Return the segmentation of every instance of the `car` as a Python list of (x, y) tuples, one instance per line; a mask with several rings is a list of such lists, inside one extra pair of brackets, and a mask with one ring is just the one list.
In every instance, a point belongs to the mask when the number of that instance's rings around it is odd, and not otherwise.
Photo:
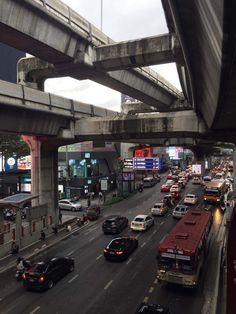
[(128, 226), (128, 218), (120, 215), (112, 215), (108, 217), (107, 217), (103, 223), (102, 227), (104, 234), (108, 234), (109, 233), (114, 234), (118, 234), (119, 233)]
[(167, 179), (172, 179), (172, 173), (170, 173), (167, 175)]
[(194, 194), (187, 194), (184, 199), (184, 204), (194, 204), (192, 205), (196, 204), (198, 199), (196, 195)]
[(202, 184), (202, 182), (200, 178), (198, 177), (193, 177), (192, 182), (194, 184)]
[(69, 257), (55, 257), (48, 260), (39, 262), (30, 267), (28, 271), (23, 274), (23, 285), (26, 290), (42, 290), (51, 289), (56, 282), (63, 277), (68, 273), (74, 271), (74, 259)]
[(124, 236), (126, 237), (121, 237), (111, 240), (109, 244), (107, 245), (103, 251), (103, 256), (108, 260), (116, 261), (114, 260), (121, 261), (127, 259), (130, 254), (138, 247), (138, 239), (137, 239), (133, 237)]
[(168, 210), (167, 206), (162, 202), (158, 202), (160, 203), (155, 203), (153, 207), (151, 209), (151, 214), (154, 216), (162, 216), (166, 214)]
[(144, 231), (148, 229), (152, 226), (154, 225), (154, 219), (149, 215), (143, 214), (139, 214), (141, 215), (137, 215), (132, 221), (130, 226), (131, 230), (138, 231)]
[(61, 199), (63, 200), (59, 200), (59, 209), (62, 210), (81, 211), (82, 210), (82, 206), (79, 202), (68, 199)]
[(86, 213), (85, 215), (87, 219), (87, 220), (94, 221), (92, 220), (97, 220), (99, 218), (101, 211), (100, 206), (96, 205), (92, 205), (90, 206), (86, 209)]
[(172, 215), (173, 218), (175, 218), (179, 219), (183, 217), (186, 213), (188, 210), (189, 209), (187, 205), (182, 204), (178, 204), (173, 210)]
[(167, 180), (166, 183), (168, 185), (171, 187), (174, 183), (175, 185), (175, 181), (173, 180)]
[(175, 184), (173, 185), (172, 185), (170, 189), (170, 193), (173, 192), (180, 192), (180, 188), (179, 185)]
[(163, 192), (169, 192), (170, 190), (170, 185), (166, 184), (163, 184), (161, 187), (160, 191)]
[(174, 206), (174, 202), (175, 198), (172, 196), (174, 195), (168, 194), (164, 196), (162, 202), (168, 207), (172, 207)]
[(164, 314), (170, 314), (170, 312), (168, 308), (163, 306), (159, 304), (148, 303), (142, 302), (136, 311), (135, 314), (153, 314), (157, 313)]
[(177, 191), (173, 191), (170, 193), (173, 198), (174, 199), (179, 200), (181, 197), (181, 192), (176, 190)]

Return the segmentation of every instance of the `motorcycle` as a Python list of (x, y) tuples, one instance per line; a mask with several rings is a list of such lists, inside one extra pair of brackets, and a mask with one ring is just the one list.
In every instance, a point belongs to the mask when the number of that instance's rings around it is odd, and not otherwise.
[(16, 269), (15, 274), (15, 278), (17, 281), (21, 281), (23, 279), (23, 275), (28, 271), (31, 266), (31, 262), (28, 260), (24, 260), (23, 262), (23, 266), (25, 267), (18, 269)]

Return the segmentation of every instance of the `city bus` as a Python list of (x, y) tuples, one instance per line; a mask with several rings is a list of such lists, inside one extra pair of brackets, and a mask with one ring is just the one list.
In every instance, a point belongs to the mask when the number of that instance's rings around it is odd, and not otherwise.
[(209, 235), (212, 222), (212, 213), (204, 210), (189, 210), (170, 232), (162, 240), (159, 245), (157, 257), (158, 265), (157, 278), (159, 282), (178, 284), (190, 288), (196, 287), (199, 281), (199, 276), (208, 252), (209, 244)]
[(226, 180), (213, 180), (209, 182), (207, 182), (205, 183), (204, 196), (204, 201), (207, 203), (213, 203), (217, 204), (222, 202), (224, 200), (224, 196), (227, 191), (227, 189)]

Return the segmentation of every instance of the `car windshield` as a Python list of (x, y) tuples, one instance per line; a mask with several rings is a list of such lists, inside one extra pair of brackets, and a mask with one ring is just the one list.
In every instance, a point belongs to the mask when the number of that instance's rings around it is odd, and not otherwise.
[(36, 264), (31, 268), (32, 272), (37, 273), (42, 273), (46, 270), (47, 266), (47, 264), (43, 263), (40, 263)]
[(158, 209), (162, 208), (162, 205), (154, 205), (154, 208), (158, 208)]
[(141, 222), (145, 221), (145, 218), (139, 217), (137, 217), (133, 220), (137, 222)]
[(110, 249), (119, 250), (123, 249), (124, 246), (126, 242), (126, 240), (114, 240), (116, 241), (112, 241), (109, 246)]

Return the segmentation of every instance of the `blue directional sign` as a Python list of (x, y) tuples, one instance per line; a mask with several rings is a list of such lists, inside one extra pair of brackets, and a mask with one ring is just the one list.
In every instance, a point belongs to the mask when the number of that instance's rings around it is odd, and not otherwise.
[(159, 158), (133, 158), (133, 169), (140, 170), (159, 170)]

